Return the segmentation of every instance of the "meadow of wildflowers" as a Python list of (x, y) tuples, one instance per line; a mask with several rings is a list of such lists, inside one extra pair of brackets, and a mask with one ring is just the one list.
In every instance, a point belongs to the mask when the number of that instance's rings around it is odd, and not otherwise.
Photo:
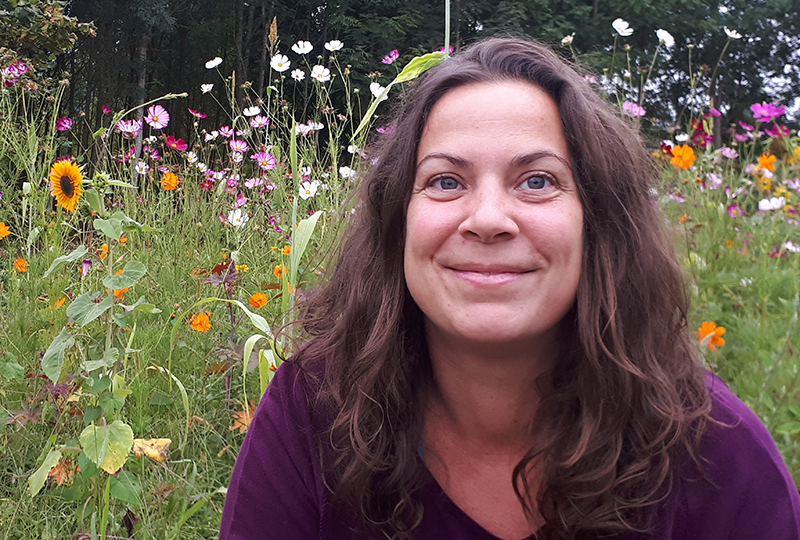
[[(342, 231), (356, 205), (351, 196), (374, 138), (387, 129), (376, 114), (392, 90), (444, 58), (443, 51), (413, 59), (390, 85), (356, 89), (335, 55), (347, 44), (332, 39), (317, 51), (308, 40), (273, 49), (271, 83), (265, 96), (255, 96), (246, 83), (237, 87), (247, 98), (237, 100), (228, 68), (219, 56), (206, 61), (207, 81), (188, 95), (203, 107), (176, 110), (172, 94), (145, 104), (141, 112), (106, 109), (104, 127), (92, 136), (92, 153), (69, 135), (78, 119), (59, 114), (64, 82), (39, 88), (32, 68), (19, 60), (3, 66), (0, 104), (0, 158), (27, 172), (23, 185), (0, 184), (0, 443), (3, 447), (0, 528), (7, 538), (85, 538), (97, 534), (143, 538), (208, 538), (216, 535), (229, 474), (259, 397), (282, 357), (297, 347), (292, 326), (276, 333), (291, 317), (294, 300), (326, 273)], [(669, 230), (686, 270), (693, 302), (691, 318), (705, 360), (760, 415), (774, 435), (796, 479), (800, 482), (800, 394), (793, 342), (800, 306), (800, 144), (796, 131), (786, 127), (786, 109), (779, 103), (753, 103), (748, 117), (715, 140), (715, 124), (726, 122), (724, 113), (699, 99), (688, 124), (665, 131), (670, 137), (650, 144), (662, 177), (653, 198), (669, 219)], [(647, 113), (646, 68), (638, 89), (630, 77), (615, 77), (612, 71), (592, 81), (637, 127)], [(171, 129), (172, 118), (187, 113), (193, 118), (193, 134), (181, 139)], [(303, 90), (309, 98), (303, 110), (291, 107), (283, 96)], [(620, 18), (612, 24), (617, 39), (635, 31)], [(663, 49), (674, 46), (670, 34), (660, 29), (654, 38)], [(392, 65), (401, 55), (393, 49), (377, 61)], [(330, 98), (334, 90), (344, 97), (337, 109)], [(724, 29), (730, 41), (738, 38), (735, 30)], [(574, 33), (561, 43), (571, 49)]]

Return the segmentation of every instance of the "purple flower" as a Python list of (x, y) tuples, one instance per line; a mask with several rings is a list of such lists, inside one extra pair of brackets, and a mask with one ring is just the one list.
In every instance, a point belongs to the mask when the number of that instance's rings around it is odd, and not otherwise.
[(737, 141), (742, 142), (744, 142), (748, 140), (749, 139), (748, 135), (739, 134), (735, 134), (734, 137)]
[(92, 266), (92, 260), (88, 259), (83, 259), (83, 264), (81, 272), (83, 276), (86, 276)]
[(748, 124), (742, 121), (740, 121), (739, 124), (744, 130), (748, 131), (752, 131), (754, 128), (754, 126)]
[(791, 180), (787, 180), (786, 183), (787, 187), (799, 193), (800, 193), (800, 178), (798, 178)]
[(721, 115), (720, 111), (715, 108), (711, 107), (709, 113), (710, 111), (710, 114), (716, 117), (720, 117)]
[(759, 104), (757, 103), (750, 106), (755, 118), (757, 122), (769, 122), (785, 114), (785, 107), (776, 105), (771, 103), (763, 103)]
[(399, 53), (397, 49), (391, 51), (388, 55), (383, 58), (382, 63), (387, 64), (391, 64), (399, 58)]
[(264, 184), (264, 180), (260, 178), (251, 178), (245, 182), (245, 186), (251, 189), (260, 186)]
[(646, 112), (645, 109), (636, 104), (629, 101), (625, 101), (622, 106), (622, 110), (624, 114), (635, 117), (638, 116), (644, 116)]
[(743, 216), (744, 214), (742, 207), (735, 203), (728, 205), (727, 210), (728, 213), (731, 218), (738, 218)]
[(676, 202), (681, 203), (686, 201), (685, 197), (680, 193), (674, 193), (676, 194), (671, 194), (667, 196), (672, 200)]
[(264, 127), (269, 125), (270, 121), (268, 117), (262, 115), (258, 115), (253, 118), (249, 122), (251, 127), (256, 128)]
[(789, 129), (783, 124), (773, 124), (772, 128), (766, 128), (765, 133), (771, 137), (777, 138), (788, 137), (790, 133)]
[(705, 175), (708, 181), (708, 185), (711, 189), (715, 189), (719, 188), (723, 181), (723, 178), (718, 174), (710, 172)]
[(128, 139), (135, 138), (141, 130), (143, 126), (142, 121), (136, 121), (138, 120), (120, 120), (117, 124), (117, 129), (122, 133), (123, 137)]
[[(454, 49), (452, 45), (450, 46), (449, 47), (449, 53), (453, 53)], [(445, 47), (441, 47), (439, 50), (439, 52), (445, 52)]]
[(234, 131), (229, 127), (231, 126), (221, 126), (219, 130), (219, 134), (226, 138), (230, 138), (234, 135)]
[(738, 157), (739, 155), (737, 151), (729, 147), (721, 147), (720, 149), (720, 153), (725, 157), (729, 159), (734, 159)]
[(57, 130), (63, 132), (67, 131), (71, 128), (73, 124), (73, 119), (66, 117), (62, 117), (57, 120), (55, 126)]
[(248, 198), (243, 194), (239, 193), (236, 199), (233, 204), (233, 209), (235, 209), (239, 208), (248, 202)]

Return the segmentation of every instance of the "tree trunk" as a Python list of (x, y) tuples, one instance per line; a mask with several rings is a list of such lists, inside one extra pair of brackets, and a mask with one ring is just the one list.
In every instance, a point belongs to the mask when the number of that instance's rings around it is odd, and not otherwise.
[[(141, 123), (144, 116), (144, 111), (142, 105), (144, 104), (147, 96), (146, 87), (146, 66), (148, 50), (150, 42), (150, 34), (143, 34), (141, 38), (138, 53), (139, 70), (137, 84), (138, 94), (136, 98), (138, 107), (135, 113), (135, 119)], [(143, 134), (144, 129), (141, 129), (135, 139), (135, 151), (133, 163), (137, 162), (141, 153)], [(136, 176), (133, 165), (131, 168), (131, 183), (136, 185)]]

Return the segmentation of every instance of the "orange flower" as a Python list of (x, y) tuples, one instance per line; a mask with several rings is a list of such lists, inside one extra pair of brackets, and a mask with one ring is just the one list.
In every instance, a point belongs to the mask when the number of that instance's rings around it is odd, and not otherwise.
[(98, 253), (99, 257), (100, 257), (101, 261), (105, 259), (107, 257), (109, 248), (107, 243), (104, 243)]
[(688, 219), (689, 221), (690, 217), (687, 213), (685, 213), (678, 218), (678, 223), (680, 224), (684, 224)]
[(249, 302), (254, 308), (260, 308), (267, 304), (268, 298), (263, 292), (259, 292), (254, 294), (250, 297)]
[(122, 300), (124, 293), (129, 291), (129, 288), (126, 288), (122, 289), (114, 290), (114, 295), (118, 300)]
[(274, 270), (273, 273), (277, 278), (281, 279), (283, 276), (286, 269), (284, 266), (280, 265), (276, 265)]
[(249, 428), (256, 410), (256, 406), (253, 399), (251, 400), (249, 409), (244, 405), (243, 410), (233, 413), (234, 420), (233, 424), (230, 428), (231, 431), (238, 429), (240, 433), (245, 433)]
[(724, 327), (718, 326), (713, 322), (704, 321), (698, 331), (698, 337), (701, 343), (701, 346), (705, 346), (711, 351), (716, 350), (716, 347), (725, 345), (726, 343), (722, 336), (726, 333), (726, 329)]
[(208, 332), (212, 326), (210, 322), (209, 315), (206, 313), (198, 313), (192, 317), (191, 322), (192, 328), (199, 332)]
[(127, 237), (125, 237), (124, 235), (120, 237), (119, 242), (121, 245), (125, 245), (128, 241)]
[(28, 263), (25, 259), (21, 258), (17, 258), (14, 262), (13, 265), (16, 271), (21, 273), (26, 272), (28, 267)]
[(9, 227), (3, 222), (0, 222), (0, 239), (2, 239), (10, 235), (10, 231)]
[(287, 245), (283, 247), (282, 252), (283, 255), (286, 256), (290, 255), (292, 248), (290, 245)]
[(684, 170), (689, 168), (694, 164), (696, 157), (693, 148), (687, 145), (678, 145), (672, 148), (673, 157), (670, 162), (675, 168)]
[(57, 301), (55, 305), (55, 309), (57, 309), (63, 306), (66, 300), (66, 297), (62, 297), (61, 299)]
[(775, 166), (776, 156), (768, 152), (762, 154), (759, 158), (758, 163), (761, 168), (771, 171), (775, 171)]
[(177, 189), (179, 183), (179, 179), (177, 175), (171, 172), (166, 172), (163, 177), (161, 181), (162, 186), (164, 190), (171, 191)]

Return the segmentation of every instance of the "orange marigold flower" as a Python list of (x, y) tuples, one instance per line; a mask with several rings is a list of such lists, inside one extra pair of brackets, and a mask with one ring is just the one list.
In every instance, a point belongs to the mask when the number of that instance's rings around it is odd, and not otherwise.
[(282, 252), (283, 255), (286, 256), (290, 255), (292, 248), (290, 245), (287, 245), (283, 247)]
[(179, 179), (177, 175), (171, 172), (166, 172), (163, 177), (161, 181), (162, 186), (164, 190), (171, 191), (177, 189), (179, 183)]
[(27, 272), (28, 267), (28, 263), (25, 259), (21, 258), (17, 258), (14, 262), (13, 265), (16, 271), (21, 273), (26, 272)]
[(211, 329), (211, 325), (209, 317), (207, 313), (198, 313), (192, 317), (191, 322), (192, 328), (199, 332), (207, 332)]
[(694, 164), (696, 157), (695, 153), (692, 147), (687, 145), (678, 145), (672, 148), (673, 158), (669, 161), (675, 168), (684, 170), (689, 168)]
[(254, 308), (260, 308), (267, 304), (269, 298), (262, 292), (257, 292), (250, 297), (249, 302)]
[(281, 279), (283, 276), (286, 269), (283, 265), (276, 265), (274, 269), (273, 273), (277, 278)]
[(716, 350), (716, 347), (725, 345), (726, 343), (722, 337), (726, 332), (726, 328), (719, 326), (717, 326), (715, 322), (704, 321), (698, 331), (698, 337), (700, 340), (701, 346), (705, 346), (711, 351)]
[(771, 171), (775, 171), (775, 166), (776, 156), (768, 152), (762, 154), (759, 158), (758, 163), (761, 168)]
[(9, 227), (3, 222), (0, 222), (0, 239), (2, 239), (10, 235), (10, 231)]
[(107, 257), (109, 248), (107, 243), (104, 243), (98, 253), (101, 260), (101, 261), (105, 259)]
[(122, 289), (114, 290), (114, 296), (119, 300), (123, 299), (124, 293), (129, 291), (129, 288), (126, 288)]
[(63, 306), (66, 300), (66, 297), (62, 297), (61, 299), (57, 301), (55, 305), (55, 309), (57, 309)]
[(679, 224), (683, 224), (688, 220), (690, 219), (690, 216), (686, 213), (684, 213), (678, 218), (678, 222)]

